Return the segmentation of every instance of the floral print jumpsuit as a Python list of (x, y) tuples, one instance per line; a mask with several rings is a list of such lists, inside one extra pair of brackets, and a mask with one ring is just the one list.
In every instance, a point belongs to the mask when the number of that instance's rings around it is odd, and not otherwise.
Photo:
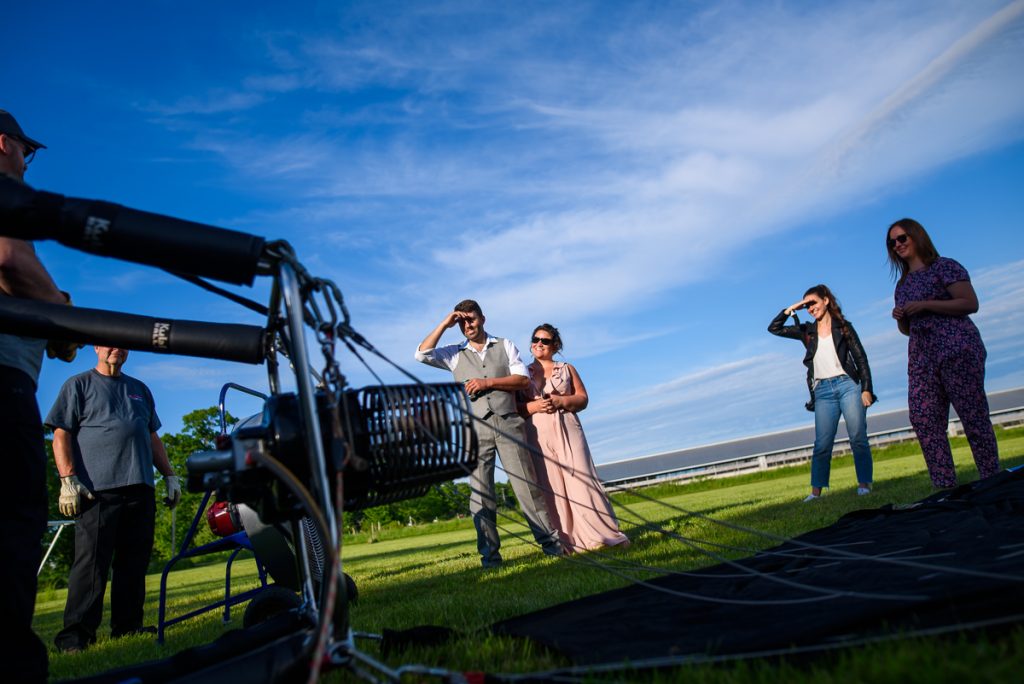
[[(981, 478), (992, 476), (999, 471), (998, 449), (990, 418), (984, 382), (986, 351), (978, 329), (968, 316), (951, 316), (924, 311), (909, 320), (908, 404), (911, 423), (917, 434), (933, 485), (938, 488), (956, 487), (957, 478), (947, 434), (950, 402), (961, 420)], [(947, 289), (953, 283), (971, 280), (966, 269), (955, 260), (939, 257), (928, 267), (908, 274), (895, 288), (895, 305), (899, 308), (912, 301), (952, 299)]]

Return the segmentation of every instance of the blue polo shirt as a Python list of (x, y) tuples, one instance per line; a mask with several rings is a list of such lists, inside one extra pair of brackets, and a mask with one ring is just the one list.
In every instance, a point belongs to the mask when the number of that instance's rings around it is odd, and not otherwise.
[(150, 434), (159, 429), (161, 423), (156, 413), (154, 400), (148, 388), (140, 381), (127, 375), (107, 376), (93, 369), (66, 380), (44, 422), (51, 429), (61, 428), (72, 436), (75, 473), (89, 490), (98, 491), (136, 484), (154, 485), (153, 460)]

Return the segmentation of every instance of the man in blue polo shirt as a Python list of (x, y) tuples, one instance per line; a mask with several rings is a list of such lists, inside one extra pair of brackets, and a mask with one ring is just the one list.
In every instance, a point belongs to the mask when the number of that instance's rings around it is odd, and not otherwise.
[(150, 390), (140, 381), (120, 372), (129, 352), (120, 348), (96, 346), (97, 367), (66, 380), (44, 423), (54, 430), (53, 451), (61, 481), (60, 510), (64, 515), (79, 516), (75, 531), (75, 557), (70, 576), (63, 628), (54, 639), (58, 649), (67, 652), (81, 651), (95, 641), (101, 618), (108, 571), (113, 568), (111, 587), (111, 637), (117, 637), (144, 632), (143, 623), (146, 573), (152, 549), (155, 523), (154, 466), (164, 475), (168, 506), (175, 507), (182, 494), (157, 431), (161, 425)]

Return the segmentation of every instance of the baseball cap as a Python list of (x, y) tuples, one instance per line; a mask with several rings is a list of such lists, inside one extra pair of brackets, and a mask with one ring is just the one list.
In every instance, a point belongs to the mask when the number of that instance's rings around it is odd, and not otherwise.
[(0, 134), (6, 134), (17, 138), (27, 144), (33, 149), (47, 148), (44, 144), (30, 138), (25, 134), (18, 123), (13, 116), (5, 110), (0, 109)]

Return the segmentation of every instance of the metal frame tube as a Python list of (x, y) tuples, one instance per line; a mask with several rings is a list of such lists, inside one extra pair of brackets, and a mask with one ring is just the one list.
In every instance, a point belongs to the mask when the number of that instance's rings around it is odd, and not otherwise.
[(311, 471), (317, 478), (316, 494), (319, 498), (324, 516), (327, 520), (331, 536), (328, 545), (331, 549), (336, 548), (338, 536), (337, 523), (326, 466), (326, 460), (313, 387), (307, 370), (309, 366), (301, 292), (295, 272), (288, 263), (280, 263), (280, 276), (291, 346), (290, 355), (295, 371), (297, 389), (307, 436), (307, 450)]
[(260, 398), (265, 402), (268, 398), (266, 394), (229, 381), (221, 389), (218, 402), (220, 433), (226, 434), (226, 395), (229, 389), (233, 389)]

